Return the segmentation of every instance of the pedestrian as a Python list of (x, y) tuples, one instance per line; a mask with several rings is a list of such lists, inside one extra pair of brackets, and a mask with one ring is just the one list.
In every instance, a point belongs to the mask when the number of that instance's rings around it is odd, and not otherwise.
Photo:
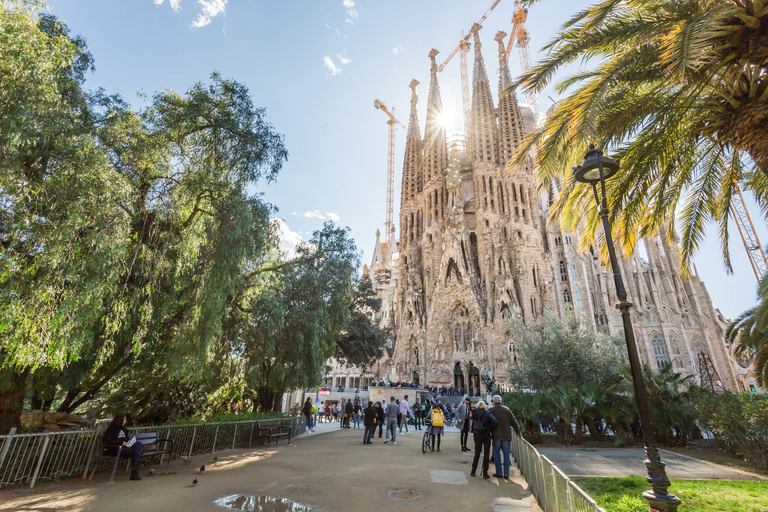
[(350, 423), (354, 409), (354, 408), (352, 403), (350, 399), (346, 404), (344, 411), (345, 415), (344, 420), (344, 427), (347, 428), (351, 428)]
[(371, 440), (374, 434), (376, 426), (376, 410), (372, 401), (369, 401), (367, 407), (363, 411), (363, 415), (364, 435), (363, 444), (373, 444)]
[(125, 426), (127, 422), (127, 417), (122, 413), (118, 413), (114, 417), (107, 428), (103, 436), (103, 444), (110, 456), (130, 457), (132, 470), (129, 479), (138, 481), (142, 479), (138, 473), (138, 469), (141, 465), (140, 460), (143, 449), (142, 443), (136, 440), (134, 436), (130, 436), (128, 430)]
[(376, 413), (376, 420), (378, 428), (378, 438), (381, 438), (384, 427), (385, 421), (385, 416), (384, 409), (382, 406), (381, 402), (377, 401), (375, 405)]
[(483, 463), (482, 467), (484, 479), (489, 479), (490, 475), (488, 474), (491, 439), (491, 430), (496, 426), (496, 421), (492, 414), (487, 411), (487, 407), (484, 401), (480, 400), (472, 414), (472, 430), (475, 446), (474, 458), (470, 475), (475, 477), (481, 450), (483, 453)]
[[(488, 410), (498, 422), (492, 431), (493, 453), (495, 464), (495, 472), (494, 477), (508, 479), (510, 472), (510, 456), (511, 432), (513, 429), (518, 437), (522, 437), (521, 431), (512, 411), (501, 403), (502, 400), (500, 395), (495, 395), (492, 400), (494, 405)], [(504, 458), (502, 466), (501, 454)]]
[(311, 432), (313, 431), (312, 418), (312, 408), (311, 397), (307, 397), (303, 407), (302, 411), (306, 419), (306, 423), (307, 429)]
[(339, 418), (340, 428), (344, 428), (344, 422), (345, 416), (344, 412), (346, 403), (345, 399), (342, 399), (339, 408)]
[(399, 411), (399, 406), (395, 402), (395, 397), (392, 396), (389, 404), (387, 404), (385, 415), (386, 415), (386, 435), (384, 443), (388, 443), (390, 434), (391, 433), (393, 444), (396, 444), (397, 418)]
[(360, 419), (362, 408), (361, 404), (357, 400), (356, 402), (353, 411), (353, 422), (354, 428), (360, 428)]
[(422, 406), (418, 398), (417, 398), (414, 405), (412, 409), (413, 411), (414, 424), (415, 430), (421, 430), (422, 410)]
[[(405, 395), (403, 400), (401, 400), (399, 406), (400, 406), (401, 420), (399, 423), (399, 433), (403, 435), (409, 434), (407, 422), (407, 418), (411, 415), (412, 412), (408, 402), (408, 395)], [(403, 433), (403, 427), (405, 427), (405, 433)]]
[(466, 398), (457, 408), (457, 427), (460, 431), (460, 443), (462, 452), (471, 451), (467, 446), (469, 431), (470, 415), (471, 411), (470, 406), (471, 402), (470, 398)]
[(439, 403), (434, 403), (431, 410), (427, 413), (427, 419), (431, 421), (431, 426), (429, 427), (429, 431), (432, 438), (432, 451), (435, 451), (435, 445), (437, 448), (437, 452), (440, 452), (440, 443), (445, 421), (444, 413)]

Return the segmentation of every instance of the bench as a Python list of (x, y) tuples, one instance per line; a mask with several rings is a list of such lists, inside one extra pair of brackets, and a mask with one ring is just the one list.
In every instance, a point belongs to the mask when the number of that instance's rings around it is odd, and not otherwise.
[(268, 446), (271, 446), (272, 439), (275, 438), (276, 445), (282, 437), (287, 437), (288, 442), (290, 445), (291, 431), (291, 426), (281, 426), (280, 421), (272, 421), (270, 422), (259, 422), (259, 437), (266, 437), (268, 441)]
[[(141, 443), (143, 447), (142, 454), (142, 458), (160, 455), (160, 464), (162, 464), (166, 455), (168, 456), (167, 469), (169, 470), (174, 443), (173, 439), (158, 439), (158, 433), (139, 433), (134, 435), (136, 441)], [(93, 464), (89, 480), (93, 478), (94, 474), (100, 463), (106, 461), (113, 462), (113, 468), (110, 481), (114, 481), (117, 468), (121, 457), (128, 457), (127, 453), (123, 453), (123, 447), (118, 447), (118, 451), (116, 455), (109, 455), (109, 451), (110, 447), (103, 446), (103, 437), (99, 437), (96, 443)], [(130, 467), (131, 459), (128, 458), (126, 470)], [(87, 465), (83, 477), (84, 479), (89, 469)]]

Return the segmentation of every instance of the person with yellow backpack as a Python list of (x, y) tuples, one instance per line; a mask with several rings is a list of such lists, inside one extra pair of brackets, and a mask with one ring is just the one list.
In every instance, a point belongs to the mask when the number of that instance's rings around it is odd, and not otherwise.
[(440, 442), (445, 422), (445, 418), (444, 413), (439, 403), (436, 402), (432, 404), (432, 408), (427, 415), (427, 419), (431, 421), (430, 434), (432, 437), (432, 451), (435, 451), (435, 437), (437, 442), (437, 451), (440, 452)]

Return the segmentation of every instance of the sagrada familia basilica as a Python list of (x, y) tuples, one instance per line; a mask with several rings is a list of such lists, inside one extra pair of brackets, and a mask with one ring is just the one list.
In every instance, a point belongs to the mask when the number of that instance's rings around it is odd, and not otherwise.
[[(622, 331), (612, 275), (593, 253), (578, 250), (580, 233), (564, 231), (546, 218), (550, 197), (538, 193), (528, 166), (506, 172), (506, 164), (534, 122), (532, 109), (519, 105), (515, 95), (500, 93), (512, 82), (503, 43), (505, 34), (497, 33), (499, 69), (498, 93), (494, 99), (483, 56), (478, 24), (474, 26), (471, 130), (463, 142), (451, 144), (439, 120), (442, 106), (434, 49), (429, 55), (431, 63), (423, 136), (420, 127), (416, 79), (411, 82), (412, 96), (402, 177), (399, 241), (393, 232), (378, 236), (371, 265), (364, 267), (384, 301), (379, 320), (392, 328), (394, 335), (383, 360), (364, 375), (354, 375), (359, 387), (374, 378), (477, 390), (490, 378), (503, 387), (508, 382), (510, 366), (517, 357), (514, 338), (507, 328), (514, 317), (535, 326), (546, 309), (561, 314), (571, 307), (590, 329), (618, 336)], [(718, 385), (731, 390), (749, 390), (744, 370), (730, 358), (724, 335), (727, 321), (714, 306), (703, 282), (696, 273), (686, 280), (680, 279), (677, 264), (678, 247), (661, 235), (642, 240), (642, 248), (632, 258), (621, 258), (620, 269), (628, 290), (641, 360), (655, 368), (670, 361), (681, 374), (716, 375)], [(338, 367), (328, 377), (344, 374)]]

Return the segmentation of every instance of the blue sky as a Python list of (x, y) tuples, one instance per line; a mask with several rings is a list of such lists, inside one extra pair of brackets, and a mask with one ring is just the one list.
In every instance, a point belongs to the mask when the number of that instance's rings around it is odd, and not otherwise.
[[(447, 57), (460, 38), (493, 2), (487, 0), (51, 0), (53, 13), (63, 18), (74, 32), (85, 36), (96, 61), (96, 72), (87, 85), (119, 93), (139, 107), (142, 101), (137, 95), (168, 88), (183, 91), (197, 81), (206, 81), (214, 69), (249, 86), (255, 105), (264, 107), (277, 131), (284, 134), (290, 156), (276, 184), (259, 186), (287, 226), (289, 239), (307, 238), (327, 218), (349, 227), (368, 263), (377, 231), (385, 221), (387, 137), (386, 115), (372, 107), (375, 98), (396, 109), (394, 114), (407, 124), (411, 78), (419, 79), (420, 115), (423, 127), (429, 68), (428, 52), (434, 47), (441, 51), (438, 62)], [(755, 280), (739, 238), (731, 243), (736, 274), (728, 276), (722, 266), (718, 244), (713, 229), (695, 263), (717, 307), (732, 318), (755, 303)], [(528, 22), (532, 58), (571, 14), (591, 3), (583, 0), (547, 0), (532, 7)], [(503, 0), (489, 17), (481, 34), (489, 77), (497, 77), (494, 36), (498, 30), (510, 31), (513, 0)], [(450, 131), (461, 131), (461, 95), (458, 55), (439, 77)], [(398, 198), (405, 131), (398, 130), (396, 146), (396, 202)], [(516, 50), (510, 60), (513, 75), (520, 73), (519, 59)], [(764, 222), (758, 221), (761, 242), (768, 241)], [(552, 102), (543, 94), (539, 106), (544, 111)]]

